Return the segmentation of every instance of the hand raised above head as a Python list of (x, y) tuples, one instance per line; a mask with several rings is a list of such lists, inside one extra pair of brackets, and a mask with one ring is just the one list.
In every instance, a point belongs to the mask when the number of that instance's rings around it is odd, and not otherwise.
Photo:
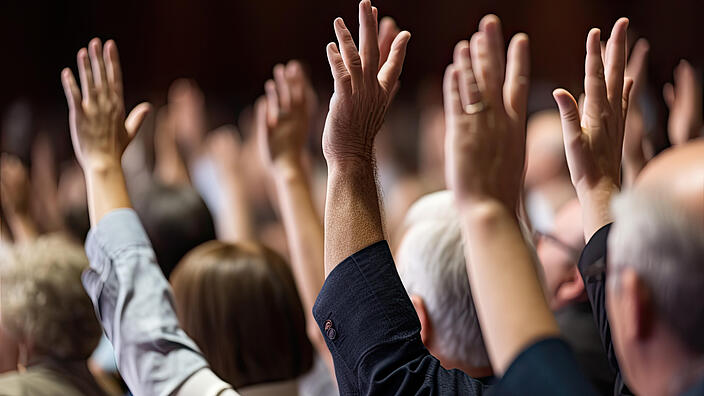
[(135, 107), (126, 119), (125, 116), (122, 77), (116, 44), (111, 40), (107, 41), (104, 50), (99, 39), (95, 38), (89, 43), (88, 50), (84, 48), (78, 51), (77, 59), (81, 86), (80, 90), (70, 69), (66, 68), (62, 71), (62, 81), (69, 108), (69, 121), (72, 140), (77, 159), (83, 168), (119, 164), (124, 150), (135, 135), (151, 107), (149, 103), (142, 103)]
[(592, 29), (587, 36), (585, 67), (585, 95), (583, 112), (580, 117), (574, 98), (565, 89), (558, 89), (552, 92), (561, 113), (565, 150), (572, 181), (579, 196), (597, 189), (613, 190), (620, 188), (620, 177), (625, 118), (627, 113), (629, 95), (634, 80), (625, 78), (626, 56), (626, 32), (629, 19), (621, 18), (615, 24), (605, 49), (606, 63), (602, 63), (599, 29)]
[(447, 68), (444, 79), (444, 100), (446, 124), (446, 174), (448, 182), (455, 194), (457, 203), (461, 205), (487, 199), (497, 200), (513, 211), (517, 208), (522, 185), (525, 150), (525, 124), (530, 62), (528, 37), (524, 34), (516, 34), (510, 42), (506, 64), (500, 22), (496, 15), (488, 15), (481, 20), (478, 32), (473, 35), (470, 42), (462, 41), (455, 46), (453, 63)]
[(327, 44), (327, 54), (334, 80), (334, 93), (330, 101), (330, 108), (326, 120), (323, 136), (323, 151), (328, 163), (349, 160), (371, 162), (374, 139), (382, 124), (401, 72), (410, 34), (405, 31), (395, 35), (395, 28), (387, 22), (382, 22), (383, 42), (380, 43), (376, 17), (378, 13), (368, 0), (362, 0), (359, 5), (360, 34), (358, 51), (353, 39), (341, 18), (335, 19), (334, 26), (339, 46), (334, 43)]
[(273, 70), (274, 78), (269, 80), (265, 83), (265, 98), (256, 102), (255, 108), (261, 153), (264, 162), (275, 166), (299, 163), (309, 128), (311, 113), (310, 108), (316, 101), (313, 89), (299, 62), (292, 59), (287, 65), (280, 64), (276, 65)]
[(9, 218), (30, 216), (30, 192), (31, 188), (28, 170), (18, 157), (10, 154), (2, 154), (0, 157), (0, 199), (4, 213)]
[(665, 84), (663, 91), (664, 98), (670, 112), (668, 120), (668, 136), (671, 144), (676, 145), (686, 143), (687, 141), (700, 136), (702, 132), (703, 119), (702, 114), (702, 82), (698, 77), (697, 72), (687, 60), (682, 60), (677, 66), (674, 71), (674, 85), (669, 83)]

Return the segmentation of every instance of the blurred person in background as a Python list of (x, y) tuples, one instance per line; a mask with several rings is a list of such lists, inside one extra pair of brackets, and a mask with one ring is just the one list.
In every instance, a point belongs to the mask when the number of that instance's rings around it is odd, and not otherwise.
[(0, 305), (3, 332), (17, 343), (19, 349), (18, 362), (25, 370), (4, 373), (0, 378), (0, 388), (3, 394), (14, 395), (99, 395), (105, 394), (88, 369), (87, 360), (97, 345), (101, 335), (101, 330), (93, 308), (80, 280), (82, 271), (89, 265), (82, 248), (59, 236), (47, 236), (3, 251), (0, 266)]

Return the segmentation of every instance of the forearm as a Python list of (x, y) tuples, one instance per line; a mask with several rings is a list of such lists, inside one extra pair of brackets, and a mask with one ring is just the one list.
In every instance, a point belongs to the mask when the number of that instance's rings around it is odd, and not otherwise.
[(218, 219), (218, 230), (221, 239), (231, 242), (235, 242), (254, 239), (254, 233), (252, 225), (251, 208), (246, 191), (245, 181), (238, 175), (227, 175), (223, 177), (223, 216)]
[(294, 275), (298, 284), (306, 311), (310, 312), (324, 281), (324, 240), (323, 225), (315, 210), (312, 195), (302, 167), (298, 164), (275, 172), (275, 179), (278, 201), (289, 247)]
[(290, 253), (292, 270), (303, 304), (305, 312), (309, 317), (307, 321), (307, 330), (310, 339), (330, 369), (334, 373), (332, 358), (321, 333), (312, 315), (313, 306), (325, 280), (324, 263), (324, 234), (322, 221), (316, 212), (310, 187), (301, 164), (290, 164), (286, 166), (277, 168), (274, 173), (278, 202), (284, 226)]
[(618, 193), (619, 189), (615, 184), (609, 183), (602, 183), (602, 185), (592, 188), (581, 190), (577, 188), (577, 193), (578, 199), (582, 208), (584, 233), (585, 242), (589, 241), (596, 231), (613, 221), (610, 211), (610, 202), (614, 194)]
[(469, 280), (482, 327), (484, 336), (494, 369), (498, 373), (503, 373), (510, 365), (520, 352), (539, 339), (558, 335), (559, 331), (553, 316), (547, 305), (535, 264), (521, 233), (514, 214), (499, 202), (493, 201), (486, 201), (461, 208)]
[(341, 262), (349, 256), (374, 243), (384, 239), (374, 166), (371, 161), (360, 160), (347, 162), (331, 161), (327, 162), (329, 171), (325, 215), (325, 272), (326, 276)]
[(130, 208), (131, 204), (126, 187), (124, 175), (121, 165), (119, 162), (97, 166), (85, 166), (84, 173), (86, 179), (87, 199), (91, 224), (91, 227), (95, 227), (105, 215), (113, 210), (120, 208)]

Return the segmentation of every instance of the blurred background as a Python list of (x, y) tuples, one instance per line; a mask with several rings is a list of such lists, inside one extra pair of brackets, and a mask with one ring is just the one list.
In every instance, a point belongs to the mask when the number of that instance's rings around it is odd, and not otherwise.
[[(23, 111), (11, 106), (19, 100), (28, 105), (32, 125), (23, 125), (28, 131), (44, 130), (55, 138), (59, 156), (68, 155), (67, 112), (59, 77), (60, 70), (67, 65), (75, 71), (75, 53), (93, 37), (116, 39), (120, 50), (124, 74), (127, 108), (145, 99), (159, 105), (165, 102), (168, 85), (178, 77), (194, 77), (207, 96), (210, 127), (237, 120), (238, 114), (260, 94), (274, 64), (294, 58), (301, 59), (308, 67), (323, 104), (332, 90), (332, 82), (324, 52), (325, 45), (334, 39), (332, 21), (337, 16), (343, 17), (355, 32), (357, 0), (334, 1), (320, 0), (292, 1), (196, 1), (174, 0), (136, 1), (24, 1), (4, 0), (0, 6), (0, 47), (5, 56), (0, 66), (4, 78), (0, 106), (4, 121), (10, 111)], [(655, 124), (664, 126), (666, 115), (661, 93), (662, 85), (672, 79), (672, 69), (684, 57), (697, 67), (704, 65), (704, 52), (700, 40), (704, 35), (704, 6), (700, 0), (568, 0), (499, 1), (495, 0), (447, 0), (437, 1), (381, 0), (376, 2), (381, 16), (392, 15), (401, 28), (412, 32), (399, 98), (412, 107), (422, 98), (439, 98), (439, 81), (456, 42), (472, 33), (482, 15), (493, 11), (503, 20), (505, 37), (520, 31), (530, 34), (533, 72), (531, 110), (553, 106), (550, 91), (559, 85), (579, 94), (582, 85), (584, 42), (588, 29), (593, 26), (608, 30), (618, 16), (630, 16), (632, 37), (646, 37), (651, 43), (648, 75), (656, 109)], [(4, 150), (23, 151), (4, 139)]]

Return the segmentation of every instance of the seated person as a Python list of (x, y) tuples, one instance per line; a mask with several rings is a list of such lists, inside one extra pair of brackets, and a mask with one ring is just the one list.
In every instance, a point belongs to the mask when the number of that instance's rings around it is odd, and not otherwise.
[[(177, 313), (182, 328), (197, 344), (214, 372), (244, 395), (249, 393), (279, 395), (298, 395), (298, 385), (296, 380), (311, 369), (313, 360), (312, 346), (307, 337), (304, 314), (292, 273), (284, 259), (270, 249), (252, 242), (244, 242), (233, 244), (211, 241), (197, 247), (186, 255), (176, 268), (171, 277)], [(324, 368), (323, 374), (329, 376)]]
[(25, 367), (25, 371), (11, 371), (0, 375), (0, 393), (7, 395), (98, 395), (105, 394), (88, 370), (87, 360), (97, 345), (101, 335), (100, 325), (95, 317), (95, 312), (81, 284), (81, 273), (89, 264), (81, 247), (59, 236), (47, 236), (7, 249), (0, 261), (0, 298), (1, 326), (6, 335), (17, 343), (21, 352), (19, 364)]
[(440, 362), (445, 369), (458, 368), (473, 377), (490, 383), (493, 373), (484, 344), (469, 285), (459, 220), (451, 191), (441, 191), (423, 196), (410, 207), (402, 226), (404, 232), (396, 255), (399, 274), (421, 323), (420, 335), (424, 345)]

